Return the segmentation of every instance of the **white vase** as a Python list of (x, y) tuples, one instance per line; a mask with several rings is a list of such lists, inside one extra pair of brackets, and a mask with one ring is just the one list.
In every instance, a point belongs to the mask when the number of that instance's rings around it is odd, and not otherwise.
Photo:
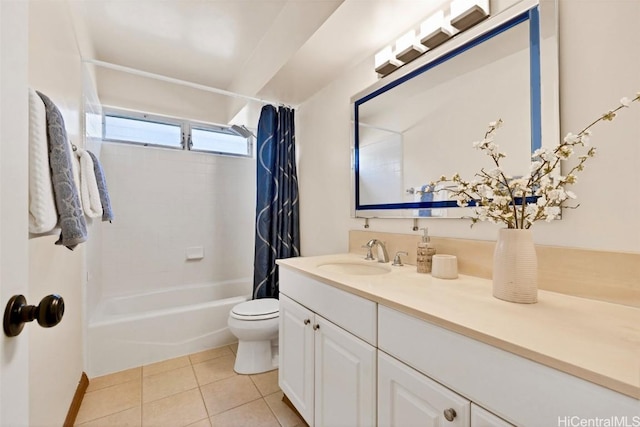
[(533, 241), (532, 231), (524, 229), (500, 229), (494, 253), (493, 268), (493, 296), (506, 301), (518, 303), (537, 303), (537, 257)]

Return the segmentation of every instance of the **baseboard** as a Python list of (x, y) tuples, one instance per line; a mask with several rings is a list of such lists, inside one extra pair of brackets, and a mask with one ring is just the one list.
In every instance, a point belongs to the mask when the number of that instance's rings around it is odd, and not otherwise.
[(89, 381), (88, 377), (84, 371), (82, 374), (72, 401), (70, 406), (68, 412), (67, 416), (64, 422), (63, 427), (73, 427), (80, 409), (82, 401), (84, 397), (86, 391), (89, 385)]

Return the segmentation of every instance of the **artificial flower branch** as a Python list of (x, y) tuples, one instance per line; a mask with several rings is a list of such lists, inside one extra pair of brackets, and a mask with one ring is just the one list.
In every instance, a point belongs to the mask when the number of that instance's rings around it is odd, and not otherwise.
[[(612, 121), (619, 110), (629, 107), (631, 103), (640, 101), (640, 92), (632, 99), (622, 98), (618, 107), (605, 113), (588, 125), (577, 134), (570, 133), (553, 149), (539, 148), (532, 154), (529, 174), (515, 178), (506, 174), (499, 163), (506, 156), (494, 141), (494, 136), (502, 121), (491, 122), (482, 140), (473, 143), (473, 147), (482, 151), (492, 159), (495, 167), (489, 170), (482, 168), (475, 175), (478, 179), (466, 181), (457, 173), (450, 178), (442, 176), (427, 187), (432, 191), (436, 191), (436, 185), (443, 182), (454, 182), (456, 187), (450, 190), (459, 207), (466, 207), (473, 201), (476, 206), (475, 215), (472, 219), (472, 226), (479, 221), (488, 221), (506, 224), (508, 228), (528, 229), (538, 220), (552, 221), (560, 216), (561, 208), (577, 208), (577, 206), (565, 206), (567, 200), (576, 198), (576, 194), (564, 188), (577, 182), (577, 173), (583, 171), (585, 162), (596, 154), (596, 148), (590, 147), (585, 154), (578, 157), (578, 163), (570, 169), (566, 176), (560, 174), (561, 161), (569, 159), (574, 153), (577, 146), (587, 147), (591, 136), (591, 128), (601, 121)], [(534, 202), (529, 202), (529, 198), (535, 198)]]

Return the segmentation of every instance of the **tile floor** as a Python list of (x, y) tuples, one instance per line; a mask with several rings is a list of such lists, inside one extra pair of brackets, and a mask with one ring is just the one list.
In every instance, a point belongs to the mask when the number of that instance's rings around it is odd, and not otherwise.
[(132, 427), (136, 426), (201, 427), (301, 427), (306, 424), (282, 401), (282, 393), (278, 386), (278, 370), (256, 375), (238, 375), (233, 370), (236, 345), (218, 348), (92, 379), (83, 400), (75, 425), (85, 427)]

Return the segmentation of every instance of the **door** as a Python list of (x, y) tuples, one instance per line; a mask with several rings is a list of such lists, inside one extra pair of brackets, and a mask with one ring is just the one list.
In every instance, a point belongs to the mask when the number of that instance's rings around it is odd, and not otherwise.
[(316, 314), (313, 328), (315, 332), (315, 426), (340, 426), (351, 427), (376, 425), (376, 349), (372, 346), (348, 332)]
[[(4, 312), (7, 301), (13, 294), (24, 294), (30, 303), (27, 290), (28, 276), (28, 137), (27, 70), (28, 50), (28, 2), (16, 1), (0, 1), (0, 309)], [(20, 335), (11, 339), (2, 334), (0, 341), (0, 426), (25, 426), (29, 424), (28, 401), (29, 372), (28, 367), (28, 327)]]
[(309, 425), (313, 426), (314, 402), (314, 335), (312, 327), (314, 323), (314, 313), (280, 293), (279, 299), (280, 303), (279, 310), (279, 386)]
[(470, 402), (457, 394), (379, 350), (378, 355), (378, 427), (409, 427), (413, 426), (434, 427), (468, 427), (470, 423)]

